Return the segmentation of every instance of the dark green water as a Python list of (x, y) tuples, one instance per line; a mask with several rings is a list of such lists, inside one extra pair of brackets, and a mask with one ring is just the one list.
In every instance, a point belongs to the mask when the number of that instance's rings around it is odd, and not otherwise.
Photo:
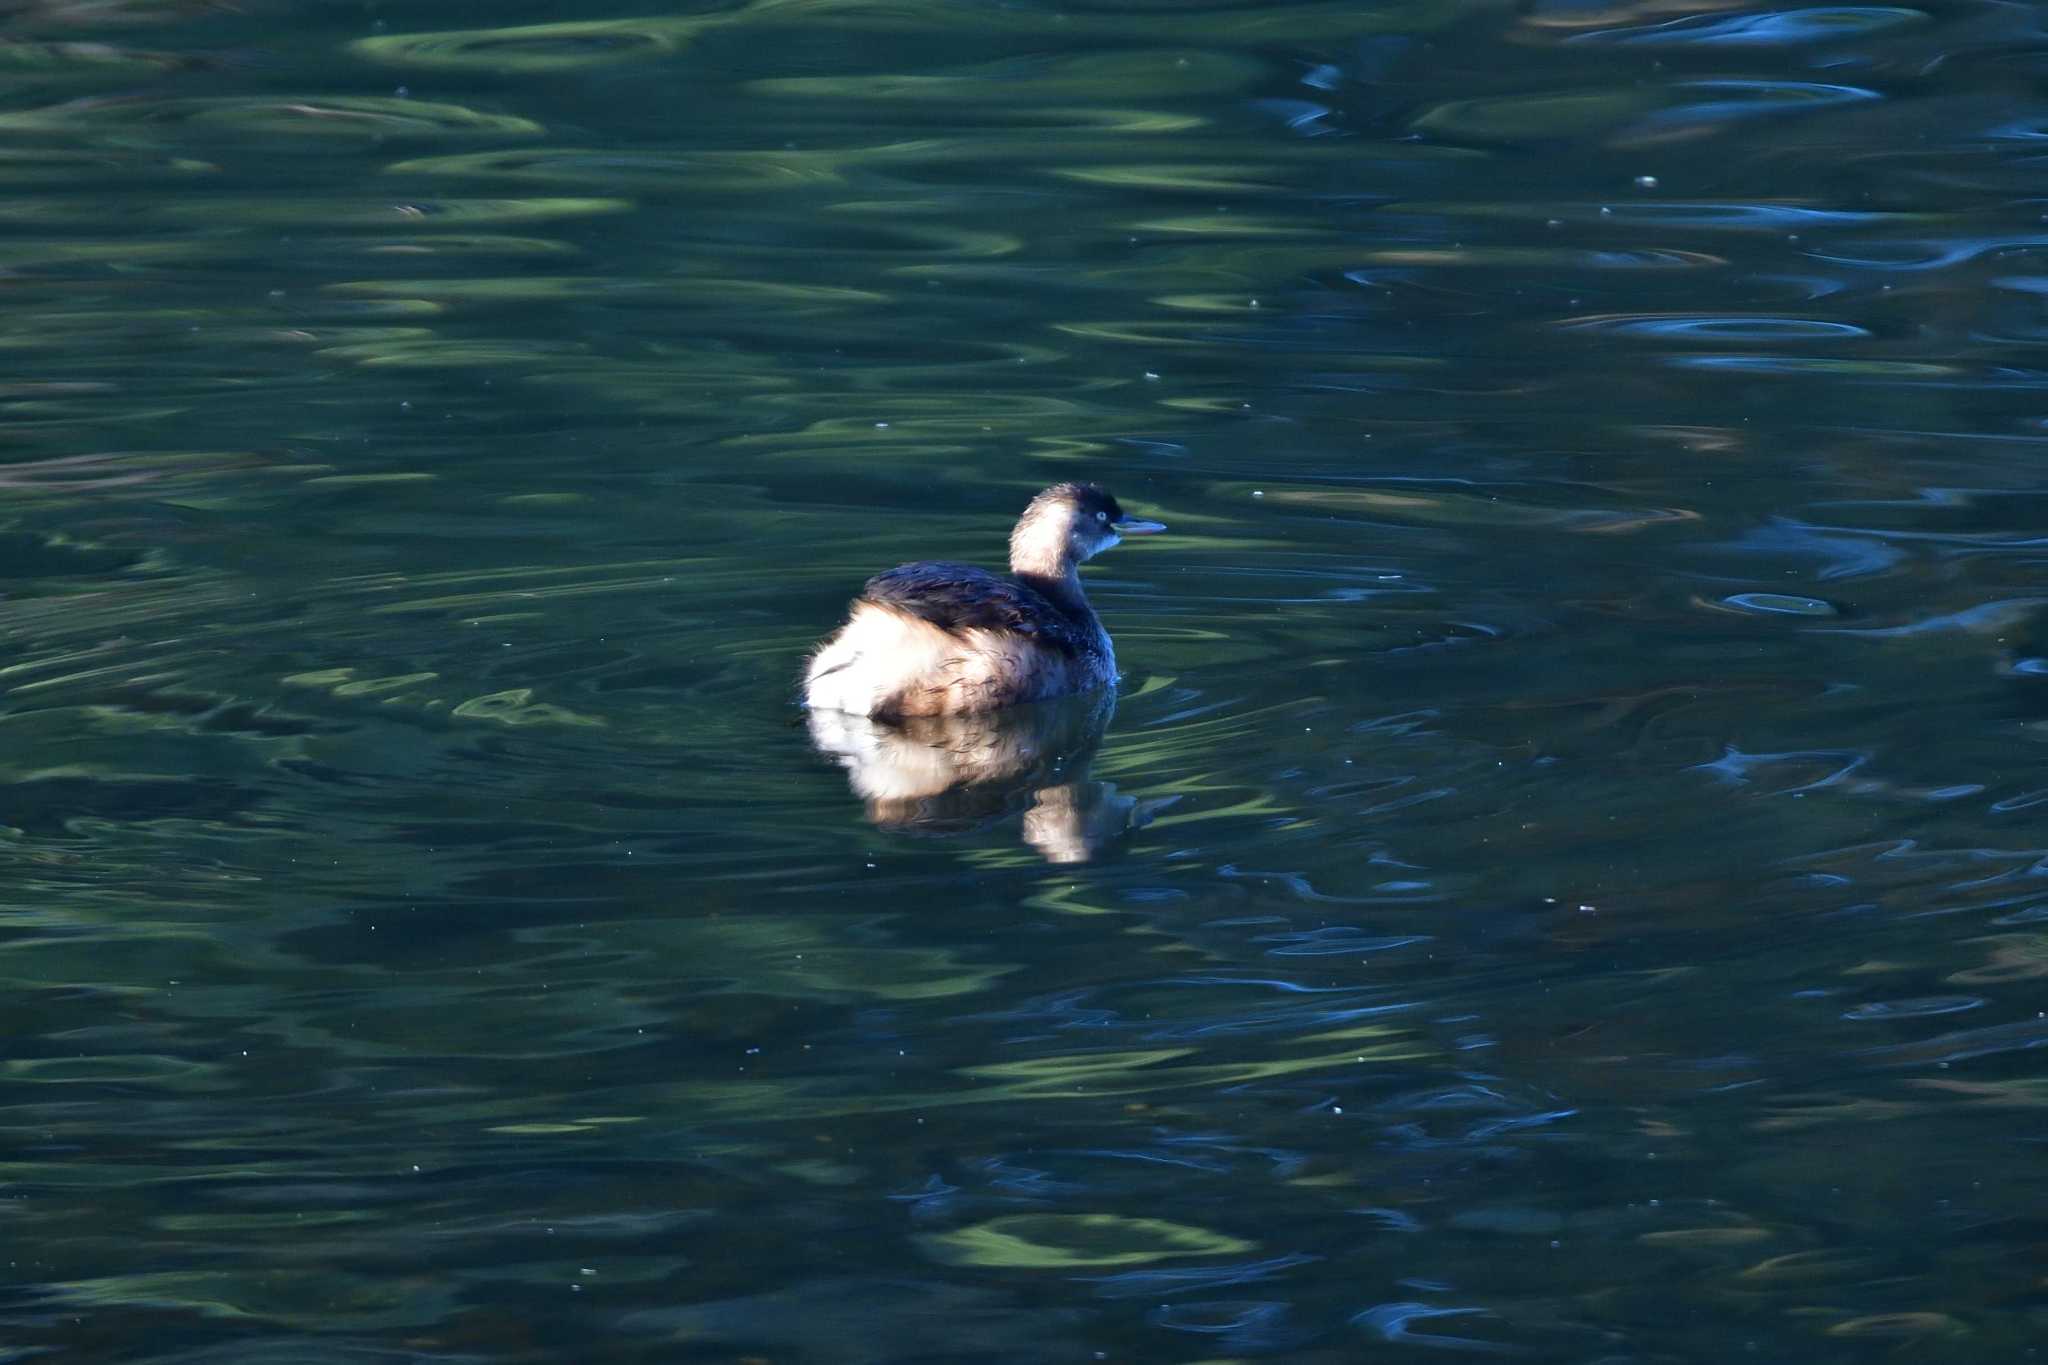
[[(923, 3), (763, 0), (709, 8), (10, 0), (0, 14), (0, 1239), (0, 1361), (1417, 1361), (1470, 1352), (1545, 1361), (2019, 1361), (2048, 1333), (2048, 537), (2048, 31), (2034, 6)], [(990, 560), (1032, 490), (1090, 476), (1175, 533), (1116, 550), (1089, 573), (1127, 674), (1119, 701), (948, 744), (1045, 746), (1016, 777), (930, 799), (866, 802), (791, 704), (802, 655), (867, 573), (912, 556)]]

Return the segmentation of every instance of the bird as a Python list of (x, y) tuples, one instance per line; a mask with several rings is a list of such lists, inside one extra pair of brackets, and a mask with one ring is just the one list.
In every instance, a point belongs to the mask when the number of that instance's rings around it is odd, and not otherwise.
[(1110, 686), (1118, 676), (1111, 640), (1081, 589), (1078, 566), (1129, 537), (1166, 531), (1164, 524), (1130, 517), (1107, 491), (1091, 483), (1063, 482), (1034, 496), (1009, 537), (1009, 576), (958, 563), (916, 561), (872, 577), (852, 604), (846, 623), (815, 650), (806, 667), (803, 692), (805, 706), (890, 721), (929, 716), (968, 715)]

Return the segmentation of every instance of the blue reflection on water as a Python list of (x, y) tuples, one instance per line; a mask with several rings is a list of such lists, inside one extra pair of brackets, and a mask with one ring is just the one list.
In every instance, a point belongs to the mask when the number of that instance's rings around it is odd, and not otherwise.
[(1812, 319), (1750, 316), (1710, 316), (1702, 317), (1626, 317), (1585, 319), (1562, 324), (1570, 330), (1599, 331), (1676, 340), (1722, 342), (1733, 340), (1762, 341), (1787, 341), (1870, 336), (1868, 330), (1852, 324)]
[(1491, 1316), (1486, 1309), (1473, 1307), (1437, 1307), (1415, 1302), (1396, 1302), (1376, 1306), (1356, 1314), (1351, 1321), (1386, 1342), (1470, 1352), (1512, 1354), (1522, 1349), (1511, 1344), (1480, 1339), (1412, 1330), (1411, 1324), (1456, 1317)]
[(1690, 16), (1648, 26), (1598, 30), (1569, 37), (1574, 43), (1658, 46), (1671, 45), (1728, 46), (1787, 46), (1853, 38), (1927, 19), (1923, 11), (1899, 7), (1819, 6), (1807, 9), (1774, 11), (1728, 16)]
[(1107, 1298), (1147, 1297), (1210, 1289), (1271, 1279), (1297, 1267), (1318, 1262), (1322, 1257), (1301, 1253), (1289, 1253), (1264, 1260), (1216, 1266), (1139, 1270), (1091, 1279), (1097, 1295)]

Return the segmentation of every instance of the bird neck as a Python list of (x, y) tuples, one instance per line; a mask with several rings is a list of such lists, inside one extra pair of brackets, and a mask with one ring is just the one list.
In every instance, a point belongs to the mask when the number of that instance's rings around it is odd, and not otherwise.
[(1009, 561), (1012, 574), (1018, 581), (1040, 593), (1068, 616), (1083, 620), (1093, 618), (1078, 577), (1079, 559), (1074, 550), (1074, 519), (1071, 509), (1063, 507), (1044, 508), (1035, 503), (1014, 528), (1010, 541)]
[(1070, 560), (1054, 567), (1054, 572), (1039, 572), (1018, 564), (1013, 560), (1013, 576), (1021, 583), (1039, 593), (1068, 615), (1083, 618), (1093, 615), (1082, 589), (1076, 565)]

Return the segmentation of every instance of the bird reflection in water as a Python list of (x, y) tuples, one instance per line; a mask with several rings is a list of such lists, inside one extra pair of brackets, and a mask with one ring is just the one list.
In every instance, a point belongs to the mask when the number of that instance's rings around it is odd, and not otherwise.
[(1143, 801), (1118, 793), (1113, 783), (1088, 779), (1087, 771), (1114, 709), (1114, 692), (1106, 691), (977, 714), (913, 717), (891, 722), (829, 710), (810, 710), (807, 723), (815, 746), (846, 769), (853, 792), (865, 800), (868, 819), (882, 829), (940, 835), (965, 833), (1004, 821), (1022, 809), (1022, 838), (1048, 861), (1059, 864), (1085, 863), (1146, 823), (1177, 798)]

